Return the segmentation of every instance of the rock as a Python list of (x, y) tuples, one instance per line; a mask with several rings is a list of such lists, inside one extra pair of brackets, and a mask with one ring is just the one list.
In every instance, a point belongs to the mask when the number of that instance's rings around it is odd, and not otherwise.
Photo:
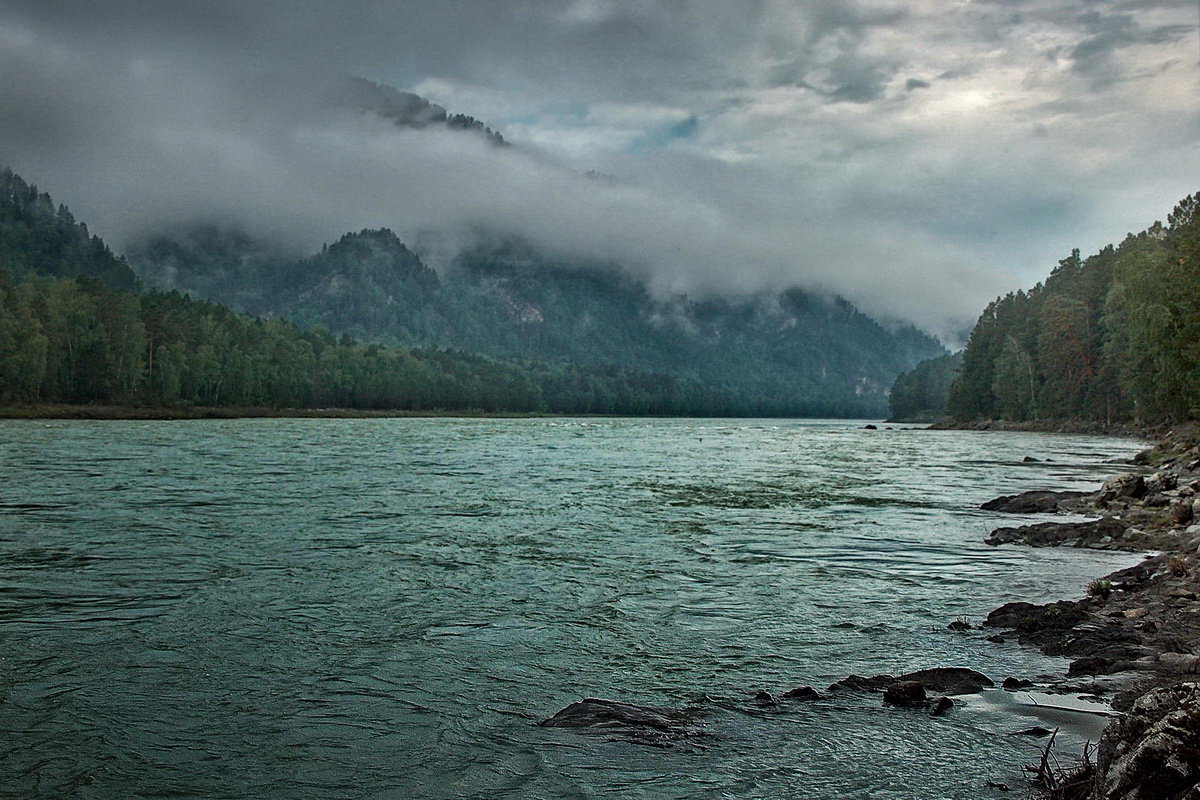
[(863, 429), (866, 430), (878, 430), (877, 426), (873, 424), (866, 424)]
[(775, 705), (777, 702), (774, 696), (768, 691), (763, 690), (756, 693), (753, 698), (755, 702), (761, 705)]
[(1034, 686), (1033, 682), (1026, 679), (1020, 679), (1013, 677), (1008, 677), (1003, 680), (1001, 686), (1004, 690), (1015, 691)]
[(986, 641), (997, 644), (1002, 644), (1006, 641), (1003, 636), (998, 634), (994, 634), (987, 637)]
[(586, 698), (581, 701), (570, 704), (550, 718), (539, 722), (538, 726), (549, 727), (589, 729), (598, 729), (628, 733), (638, 740), (660, 743), (666, 739), (691, 735), (698, 732), (693, 722), (697, 709), (675, 709), (643, 706), (594, 698)]
[(961, 632), (971, 630), (971, 625), (963, 620), (959, 619), (951, 622), (947, 625), (947, 629), (957, 632)]
[(916, 671), (899, 676), (895, 679), (900, 683), (918, 682), (926, 691), (949, 695), (956, 695), (977, 693), (984, 687), (994, 686), (994, 682), (982, 673), (967, 668), (951, 667), (943, 667)]
[(1010, 735), (1028, 736), (1038, 738), (1044, 737), (1051, 734), (1052, 731), (1043, 727), (1035, 726), (1030, 728), (1019, 731), (1012, 732)]
[(926, 692), (922, 684), (916, 681), (898, 681), (891, 684), (884, 690), (883, 701), (888, 704), (906, 707), (924, 704), (926, 700)]
[(1186, 526), (1193, 520), (1193, 503), (1180, 501), (1172, 504), (1169, 509), (1169, 516), (1173, 525), (1178, 526)]
[(1116, 499), (1125, 498), (1139, 499), (1145, 496), (1147, 489), (1146, 480), (1140, 475), (1129, 473), (1125, 473), (1111, 477), (1105, 481), (1098, 495), (1098, 502), (1109, 502)]
[(1184, 683), (1174, 686), (1152, 690), (1136, 701), (1126, 715), (1110, 725), (1101, 736), (1093, 798), (1097, 800), (1190, 800), (1200, 795), (1200, 683)]
[(1086, 500), (1092, 497), (1091, 493), (1076, 491), (1029, 491), (1016, 495), (1002, 496), (982, 504), (981, 509), (984, 510), (1018, 514), (1049, 513), (1066, 510), (1076, 510), (1087, 504)]
[(1030, 456), (1025, 456), (1022, 460), (1023, 463), (1040, 463), (1039, 460)]
[(991, 612), (985, 620), (985, 626), (1015, 629), (1019, 632), (1030, 632), (1048, 629), (1059, 630), (1072, 628), (1087, 618), (1087, 613), (1080, 602), (1062, 601), (1039, 606), (1025, 602), (1018, 601), (1008, 603)]
[(1092, 546), (1116, 539), (1121, 539), (1129, 526), (1127, 522), (1111, 517), (1104, 517), (1097, 520), (1078, 522), (1047, 522), (1017, 527), (1002, 527), (995, 530), (986, 538), (985, 543), (995, 546), (1011, 543), (1020, 543), (1035, 547), (1056, 546), (1067, 544), (1075, 546)]
[(821, 699), (821, 696), (813, 687), (803, 686), (785, 692), (782, 696), (784, 699), (788, 699), (800, 701), (813, 701)]
[(933, 704), (931, 711), (931, 716), (941, 716), (954, 708), (954, 703), (949, 697), (943, 696), (936, 699)]
[(896, 681), (895, 677), (886, 674), (873, 676), (869, 678), (852, 674), (828, 687), (828, 691), (880, 691)]
[(1177, 475), (1167, 472), (1157, 472), (1145, 480), (1146, 490), (1148, 494), (1162, 493), (1176, 489), (1178, 485)]
[(1179, 674), (1195, 674), (1200, 673), (1200, 656), (1189, 654), (1184, 654), (1172, 652), (1165, 652), (1158, 655), (1158, 661), (1163, 670)]

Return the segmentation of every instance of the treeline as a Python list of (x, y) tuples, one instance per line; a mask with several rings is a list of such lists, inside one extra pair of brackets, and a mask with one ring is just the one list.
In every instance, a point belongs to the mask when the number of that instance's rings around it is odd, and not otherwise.
[(930, 422), (938, 420), (945, 416), (951, 386), (962, 364), (961, 352), (926, 360), (910, 370), (899, 375), (893, 384), (889, 395), (890, 421), (901, 422)]
[(516, 411), (523, 412), (708, 415), (801, 415), (856, 411), (852, 408), (820, 408), (781, 398), (749, 398), (733, 390), (657, 374), (559, 364), (507, 362), (448, 350), (387, 347), (336, 337), (321, 329), (303, 330), (285, 321), (252, 319), (215, 304), (191, 300), (175, 292), (136, 294), (110, 289), (94, 278), (60, 279), (30, 276), (17, 283), (0, 271), (0, 402), (24, 404), (51, 403), (180, 406)]
[(100, 238), (90, 234), (85, 224), (78, 223), (66, 206), (55, 204), (49, 195), (28, 184), (9, 169), (0, 169), (0, 270), (16, 276), (35, 274), (58, 277), (94, 276), (113, 288), (132, 290), (138, 286), (138, 281), (133, 271), (124, 260), (116, 257)]
[[(370, 321), (372, 313), (403, 320), (416, 343), (366, 344), (350, 330), (336, 337), (322, 319), (308, 319), (304, 328), (264, 311), (261, 318), (172, 291), (143, 291), (129, 266), (45, 193), (6, 170), (0, 173), (0, 404), (54, 403), (218, 407), (519, 411), (573, 414), (748, 416), (867, 416), (878, 412), (878, 395), (827, 391), (793, 362), (765, 359), (748, 375), (671, 374), (652, 360), (587, 360), (568, 348), (531, 348), (539, 357), (500, 353), (475, 355), (421, 335), (450, 320), (484, 319), (486, 305), (462, 307), (479, 313), (446, 314), (436, 275), (386, 230), (348, 236), (315, 258), (297, 261), (252, 258), (254, 264), (271, 267), (246, 276), (220, 261), (206, 274), (212, 285), (262, 285), (274, 292), (323, 275), (332, 285), (359, 284), (363, 272), (388, 282), (366, 282), (371, 291), (325, 294), (325, 310)], [(594, 342), (622, 339), (624, 318), (600, 301), (618, 292), (612, 279), (563, 273), (589, 290), (563, 290), (563, 306), (584, 297), (593, 314)], [(849, 309), (832, 306), (822, 311), (849, 329), (879, 327)], [(211, 247), (245, 251), (245, 240), (197, 241), (199, 253)], [(535, 313), (502, 286), (497, 292), (518, 315)], [(914, 331), (905, 342), (918, 352), (929, 344)], [(479, 342), (499, 338), (498, 329), (476, 331)], [(548, 312), (558, 296), (552, 292), (539, 298)], [(194, 253), (178, 251), (171, 255), (189, 261)], [(838, 325), (828, 325), (828, 336), (842, 332)], [(520, 325), (507, 329), (525, 337)]]
[(1077, 250), (1060, 262), (1043, 284), (999, 298), (987, 307), (970, 335), (960, 372), (950, 389), (947, 412), (957, 420), (998, 419), (1014, 420), (1079, 419), (1108, 423), (1130, 421), (1149, 423), (1194, 419), (1200, 416), (1200, 196), (1199, 192), (1181, 201), (1163, 224), (1159, 223), (1084, 260)]

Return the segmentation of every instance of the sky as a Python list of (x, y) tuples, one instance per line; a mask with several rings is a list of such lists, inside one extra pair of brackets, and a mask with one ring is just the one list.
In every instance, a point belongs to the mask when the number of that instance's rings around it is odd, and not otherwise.
[[(234, 224), (300, 251), (311, 251), (353, 229), (388, 226), (439, 265), (481, 231), (522, 236), (555, 257), (618, 262), (664, 292), (748, 292), (794, 286), (842, 294), (879, 318), (910, 320), (954, 344), (993, 297), (1034, 283), (1077, 246), (1085, 255), (1165, 217), (1177, 200), (1200, 189), (1200, 5), (1194, 0), (707, 0), (378, 0), (259, 2), (251, 0), (5, 0), (0, 5), (0, 161), (51, 194), (119, 250), (148, 234), (190, 223)], [(481, 137), (435, 125), (414, 129), (336, 101), (350, 75), (411, 92), (498, 129), (512, 147), (494, 147)]]

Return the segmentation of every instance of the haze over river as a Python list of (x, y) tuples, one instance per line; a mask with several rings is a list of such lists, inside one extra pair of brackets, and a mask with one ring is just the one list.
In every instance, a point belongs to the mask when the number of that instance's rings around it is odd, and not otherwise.
[[(252, 420), (157, 422), (9, 421), (0, 423), (0, 796), (28, 798), (912, 798), (1012, 797), (983, 788), (987, 779), (1019, 786), (1019, 766), (1032, 760), (1040, 743), (1004, 734), (1035, 724), (978, 698), (942, 717), (881, 706), (878, 696), (851, 694), (764, 711), (748, 701), (756, 690), (826, 685), (844, 676), (952, 665), (974, 667), (995, 678), (1061, 673), (1066, 662), (945, 628), (957, 616), (975, 621), (1002, 602), (1078, 596), (1091, 579), (1136, 560), (1133, 555), (981, 544), (992, 527), (1028, 519), (978, 511), (983, 500), (1031, 488), (1092, 488), (1140, 448), (1135, 440), (1021, 433), (863, 430), (861, 422), (670, 419), (530, 419)], [(705, 736), (664, 749), (533, 724), (585, 695), (675, 707), (706, 696)]]

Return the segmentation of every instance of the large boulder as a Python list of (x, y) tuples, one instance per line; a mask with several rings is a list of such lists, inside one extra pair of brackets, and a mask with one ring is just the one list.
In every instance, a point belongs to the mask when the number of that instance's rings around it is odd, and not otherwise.
[(1002, 527), (995, 530), (987, 537), (984, 543), (995, 546), (1011, 543), (1019, 543), (1035, 547), (1070, 545), (1080, 547), (1106, 547), (1122, 541), (1129, 526), (1127, 522), (1111, 517), (1104, 517), (1097, 520), (1078, 522), (1047, 522), (1017, 527)]
[(868, 677), (851, 674), (845, 678), (830, 685), (827, 691), (882, 691), (897, 680), (893, 675), (884, 674)]
[(898, 681), (891, 684), (884, 689), (883, 701), (888, 704), (906, 707), (911, 707), (925, 704), (927, 700), (927, 695), (924, 687), (918, 681)]
[(1018, 601), (1008, 603), (992, 611), (985, 620), (984, 624), (991, 627), (1010, 628), (1024, 633), (1050, 629), (1055, 630), (1069, 629), (1088, 618), (1087, 612), (1081, 603), (1073, 601), (1061, 601), (1044, 605), (1036, 605), (1025, 602)]
[(1047, 513), (1078, 510), (1087, 505), (1085, 498), (1090, 499), (1093, 493), (1077, 491), (1028, 491), (1017, 495), (1002, 496), (982, 504), (981, 508), (985, 510), (1018, 514)]
[(693, 721), (698, 712), (694, 709), (678, 709), (644, 706), (595, 698), (587, 698), (569, 705), (551, 717), (537, 724), (544, 727), (587, 729), (596, 729), (626, 734), (638, 741), (663, 742), (672, 738), (692, 735), (699, 732)]
[(1110, 725), (1101, 736), (1093, 800), (1192, 800), (1200, 796), (1200, 683), (1185, 683), (1174, 686), (1152, 690), (1136, 701), (1126, 715)]
[(911, 681), (919, 683), (927, 691), (934, 694), (953, 695), (971, 694), (979, 692), (982, 688), (994, 686), (994, 682), (985, 675), (972, 669), (957, 667), (941, 667), (915, 671), (897, 677), (897, 681), (902, 682)]
[(1140, 475), (1129, 473), (1125, 473), (1108, 478), (1102, 486), (1097, 499), (1101, 502), (1107, 502), (1118, 499), (1125, 498), (1139, 499), (1145, 496), (1147, 492), (1146, 480)]

